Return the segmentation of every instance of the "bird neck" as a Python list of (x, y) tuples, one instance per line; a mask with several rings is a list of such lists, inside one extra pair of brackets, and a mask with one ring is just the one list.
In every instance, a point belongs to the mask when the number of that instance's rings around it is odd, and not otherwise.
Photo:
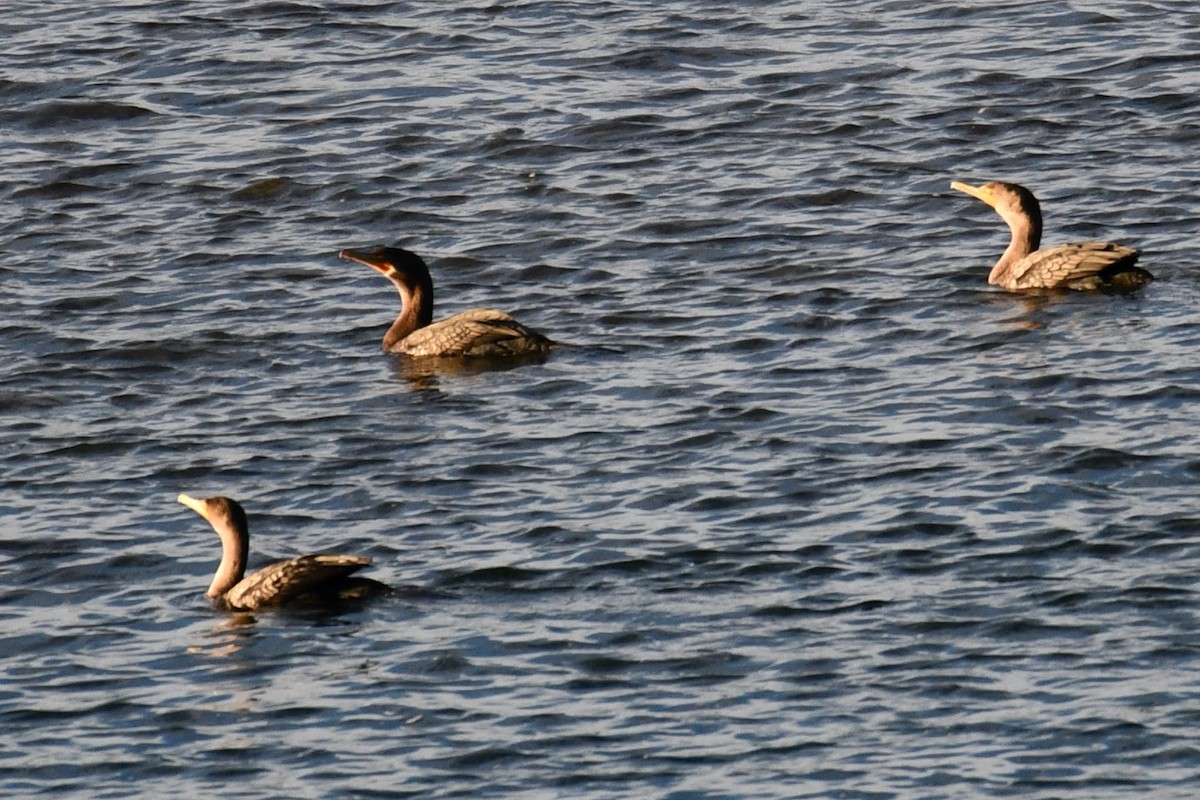
[(418, 284), (414, 286), (409, 286), (397, 280), (393, 280), (401, 298), (402, 309), (400, 314), (390, 327), (383, 340), (383, 349), (387, 351), (415, 331), (430, 324), (433, 316), (433, 289), (431, 281), (426, 285)]
[(1033, 224), (1031, 220), (1023, 216), (1011, 217), (1006, 216), (1005, 219), (1011, 229), (1011, 239), (1008, 246), (989, 274), (989, 283), (995, 285), (1001, 283), (1005, 275), (1012, 267), (1031, 253), (1037, 250), (1040, 244), (1041, 231), (1039, 226)]
[(222, 542), (222, 559), (206, 595), (213, 599), (221, 597), (241, 581), (244, 573), (248, 557), (249, 541), (248, 531), (227, 527), (216, 530)]

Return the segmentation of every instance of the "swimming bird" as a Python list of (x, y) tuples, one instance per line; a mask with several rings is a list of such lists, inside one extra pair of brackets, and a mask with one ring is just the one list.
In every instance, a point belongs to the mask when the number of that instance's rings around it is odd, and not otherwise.
[(378, 246), (370, 250), (342, 250), (339, 257), (372, 267), (394, 284), (401, 298), (402, 311), (383, 337), (383, 351), (414, 356), (502, 356), (546, 352), (555, 344), (543, 335), (524, 326), (508, 314), (494, 309), (478, 308), (462, 312), (433, 323), (433, 285), (427, 265), (416, 253), (397, 247)]
[(1136, 249), (1111, 242), (1094, 241), (1066, 244), (1039, 250), (1043, 224), (1040, 205), (1031, 191), (1016, 183), (990, 182), (978, 187), (956, 181), (951, 183), (952, 188), (974, 196), (991, 206), (1009, 226), (1012, 236), (1010, 243), (989, 274), (988, 283), (1012, 290), (1067, 288), (1081, 290), (1104, 289), (1115, 291), (1132, 291), (1154, 278), (1149, 272), (1134, 266), (1140, 254)]
[(182, 493), (177, 498), (179, 502), (195, 511), (212, 525), (222, 542), (222, 556), (220, 564), (206, 594), (219, 606), (231, 610), (250, 610), (285, 605), (314, 606), (350, 602), (388, 591), (389, 587), (377, 581), (351, 575), (371, 563), (370, 557), (350, 555), (307, 555), (275, 562), (244, 578), (249, 548), (249, 534), (246, 513), (237, 501), (220, 496), (201, 500)]

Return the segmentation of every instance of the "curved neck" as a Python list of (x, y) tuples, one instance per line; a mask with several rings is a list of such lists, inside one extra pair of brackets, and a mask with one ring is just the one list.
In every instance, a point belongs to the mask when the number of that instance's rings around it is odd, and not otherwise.
[(998, 284), (1011, 267), (1031, 253), (1037, 250), (1040, 244), (1041, 229), (1026, 215), (1011, 215), (1001, 214), (1011, 229), (1011, 239), (1008, 246), (989, 274), (989, 284)]
[(393, 273), (387, 276), (396, 287), (401, 299), (402, 309), (400, 314), (387, 331), (383, 340), (383, 349), (387, 350), (417, 330), (430, 324), (433, 316), (433, 292), (432, 281), (428, 279), (413, 286), (409, 286)]
[(214, 526), (221, 540), (222, 546), (222, 560), (206, 593), (209, 598), (220, 598), (236, 585), (243, 577), (248, 557), (249, 535), (247, 530), (240, 530), (230, 525), (223, 525), (219, 527)]

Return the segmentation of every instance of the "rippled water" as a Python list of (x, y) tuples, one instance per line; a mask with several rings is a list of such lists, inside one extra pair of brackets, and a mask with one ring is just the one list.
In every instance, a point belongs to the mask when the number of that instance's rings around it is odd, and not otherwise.
[[(1195, 241), (1200, 15), (1189, 2), (565, 3), (11, 3), (3, 16), (0, 309), (4, 495), (0, 508), (0, 794), (83, 798), (228, 794), (250, 797), (600, 797), (1024, 798), (1193, 797), (1200, 780), (1200, 520)], [(202, 598), (218, 556), (216, 536), (174, 496), (228, 493), (248, 506), (257, 558), (327, 549), (373, 555), (372, 576), (405, 588), (397, 597), (340, 617), (272, 613), (230, 620)], [(424, 370), (378, 352), (398, 299), (375, 272), (336, 259), (337, 249), (383, 242), (407, 245), (431, 262), (441, 313), (492, 304), (571, 346), (513, 369)], [(1042, 196), (1050, 242), (1107, 237), (1138, 246), (1159, 281), (1135, 297), (1003, 295), (985, 281), (1008, 236), (994, 213), (947, 183), (1020, 180)]]

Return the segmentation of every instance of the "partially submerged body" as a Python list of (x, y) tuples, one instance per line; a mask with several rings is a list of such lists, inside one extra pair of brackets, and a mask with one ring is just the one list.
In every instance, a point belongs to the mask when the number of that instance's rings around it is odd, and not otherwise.
[(1042, 217), (1038, 201), (1029, 190), (1014, 183), (992, 182), (977, 187), (953, 181), (951, 187), (976, 197), (991, 206), (1008, 223), (1012, 236), (1009, 245), (989, 274), (989, 283), (1011, 291), (1038, 289), (1057, 289), (1131, 291), (1153, 279), (1149, 272), (1135, 266), (1139, 253), (1136, 249), (1115, 243), (1097, 241), (1066, 244), (1039, 250), (1042, 231)]
[(206, 594), (216, 604), (224, 609), (246, 611), (279, 606), (317, 606), (351, 602), (389, 591), (386, 584), (353, 575), (371, 563), (370, 557), (353, 555), (307, 555), (275, 562), (248, 576), (244, 575), (249, 549), (249, 533), (246, 515), (240, 504), (228, 498), (218, 496), (202, 500), (180, 493), (178, 501), (195, 511), (212, 525), (222, 542), (222, 559)]
[(380, 246), (369, 250), (342, 250), (339, 255), (343, 258), (370, 266), (390, 280), (399, 292), (402, 305), (401, 313), (383, 337), (383, 351), (416, 357), (503, 356), (548, 352), (554, 343), (543, 335), (519, 323), (510, 314), (490, 308), (475, 308), (433, 323), (433, 285), (427, 266), (419, 256), (404, 249)]

